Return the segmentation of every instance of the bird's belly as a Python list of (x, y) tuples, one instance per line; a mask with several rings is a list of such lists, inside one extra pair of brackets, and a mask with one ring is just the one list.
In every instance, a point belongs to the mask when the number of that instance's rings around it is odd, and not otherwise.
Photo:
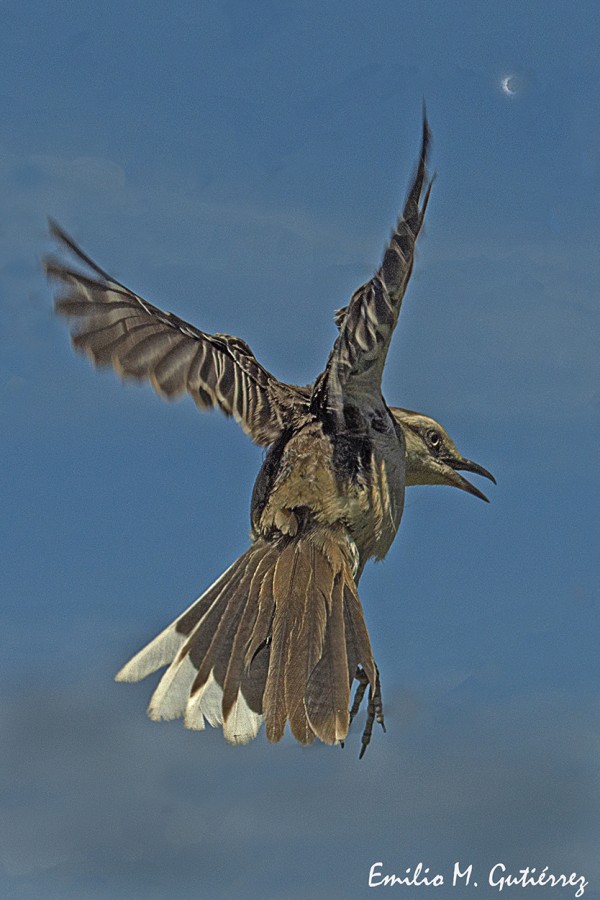
[(370, 447), (361, 466), (354, 471), (340, 469), (335, 447), (318, 422), (314, 422), (295, 434), (283, 448), (275, 466), (266, 459), (263, 469), (272, 468), (268, 483), (264, 487), (261, 503), (252, 504), (253, 533), (273, 536), (274, 532), (293, 536), (304, 527), (344, 525), (356, 546), (362, 562), (372, 556), (383, 559), (396, 535), (402, 512), (404, 487), (404, 448), (395, 443), (383, 453)]
[(358, 511), (358, 498), (340, 489), (333, 464), (331, 443), (324, 434), (319, 423), (312, 423), (290, 438), (284, 449), (266, 489), (262, 510), (253, 511), (253, 523), (256, 518), (255, 512), (259, 512), (258, 522), (260, 531), (264, 534), (274, 527), (283, 533), (295, 534), (302, 523), (313, 522), (324, 525), (331, 525), (344, 519), (347, 515), (354, 517)]

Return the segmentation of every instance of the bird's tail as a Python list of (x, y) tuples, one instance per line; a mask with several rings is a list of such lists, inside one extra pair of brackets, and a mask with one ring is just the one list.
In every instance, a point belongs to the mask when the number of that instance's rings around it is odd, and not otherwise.
[(226, 740), (241, 745), (255, 737), (264, 719), (269, 740), (280, 741), (288, 720), (296, 740), (308, 745), (316, 737), (329, 744), (344, 740), (348, 730), (350, 686), (359, 665), (375, 690), (376, 669), (353, 574), (349, 540), (344, 529), (315, 530), (295, 537), (270, 541), (259, 538), (198, 600), (119, 671), (117, 681), (137, 681), (165, 665), (169, 665), (151, 699), (148, 712), (152, 719), (173, 719), (183, 716), (186, 727), (203, 730), (206, 722), (213, 726), (222, 725)]

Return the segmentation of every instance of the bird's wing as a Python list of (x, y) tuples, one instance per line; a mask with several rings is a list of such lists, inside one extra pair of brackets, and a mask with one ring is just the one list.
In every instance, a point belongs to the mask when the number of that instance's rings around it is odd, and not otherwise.
[(72, 331), (72, 341), (76, 349), (87, 354), (96, 365), (111, 365), (121, 377), (149, 380), (156, 392), (163, 397), (172, 398), (187, 391), (200, 409), (217, 408), (227, 415), (234, 417), (257, 444), (268, 445), (274, 442), (285, 428), (293, 407), (306, 403), (306, 391), (280, 382), (261, 366), (245, 342), (227, 335), (205, 333), (172, 314), (155, 307), (115, 280), (90, 259), (59, 226), (50, 222), (52, 235), (92, 272), (84, 274), (54, 258), (48, 258), (43, 262), (48, 275), (67, 286), (57, 297), (55, 308), (59, 314), (73, 318), (76, 324)]
[(433, 181), (427, 181), (427, 159), (430, 141), (430, 133), (427, 120), (424, 115), (422, 143), (419, 163), (404, 208), (385, 253), (381, 267), (372, 279), (356, 291), (347, 306), (335, 313), (339, 332), (325, 369), (315, 384), (313, 395), (313, 407), (325, 407), (335, 414), (341, 412), (345, 398), (359, 402), (369, 396), (380, 397), (381, 379), (387, 353), (413, 266), (416, 241), (422, 226)]

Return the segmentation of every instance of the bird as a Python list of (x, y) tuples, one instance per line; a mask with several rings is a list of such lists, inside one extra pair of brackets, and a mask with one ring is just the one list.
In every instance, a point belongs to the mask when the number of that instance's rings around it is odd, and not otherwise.
[[(486, 496), (458, 472), (469, 471), (495, 481), (490, 472), (462, 456), (443, 427), (429, 416), (385, 403), (381, 383), (385, 361), (413, 266), (415, 249), (433, 186), (427, 170), (431, 131), (424, 113), (420, 154), (406, 200), (376, 275), (354, 292), (347, 306), (336, 311), (337, 336), (322, 372), (308, 387), (282, 383), (263, 367), (243, 340), (224, 334), (208, 334), (145, 300), (105, 272), (51, 219), (50, 230), (64, 252), (74, 257), (78, 268), (53, 255), (43, 260), (47, 276), (60, 286), (54, 310), (72, 321), (72, 344), (98, 366), (110, 366), (123, 378), (147, 380), (161, 397), (171, 399), (187, 392), (200, 410), (215, 408), (234, 419), (266, 453), (252, 492), (250, 546), (196, 601), (117, 672), (117, 681), (133, 682), (167, 666), (151, 698), (147, 713), (153, 720), (183, 718), (185, 727), (197, 730), (219, 725), (230, 744), (245, 744), (256, 737), (264, 721), (268, 741), (281, 741), (287, 724), (298, 743), (343, 744), (368, 687), (367, 719), (361, 741), (361, 758), (369, 744), (375, 720), (385, 729), (380, 679), (357, 587), (366, 561), (384, 559), (396, 535), (403, 512), (405, 486), (446, 483), (486, 500)], [(358, 681), (352, 705), (350, 688)]]

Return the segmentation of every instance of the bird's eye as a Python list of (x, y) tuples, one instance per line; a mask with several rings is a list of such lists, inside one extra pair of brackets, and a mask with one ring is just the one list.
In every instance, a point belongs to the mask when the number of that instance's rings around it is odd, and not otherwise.
[(426, 434), (427, 440), (430, 446), (435, 449), (439, 448), (441, 443), (441, 439), (440, 435), (437, 431), (433, 429), (429, 429)]

